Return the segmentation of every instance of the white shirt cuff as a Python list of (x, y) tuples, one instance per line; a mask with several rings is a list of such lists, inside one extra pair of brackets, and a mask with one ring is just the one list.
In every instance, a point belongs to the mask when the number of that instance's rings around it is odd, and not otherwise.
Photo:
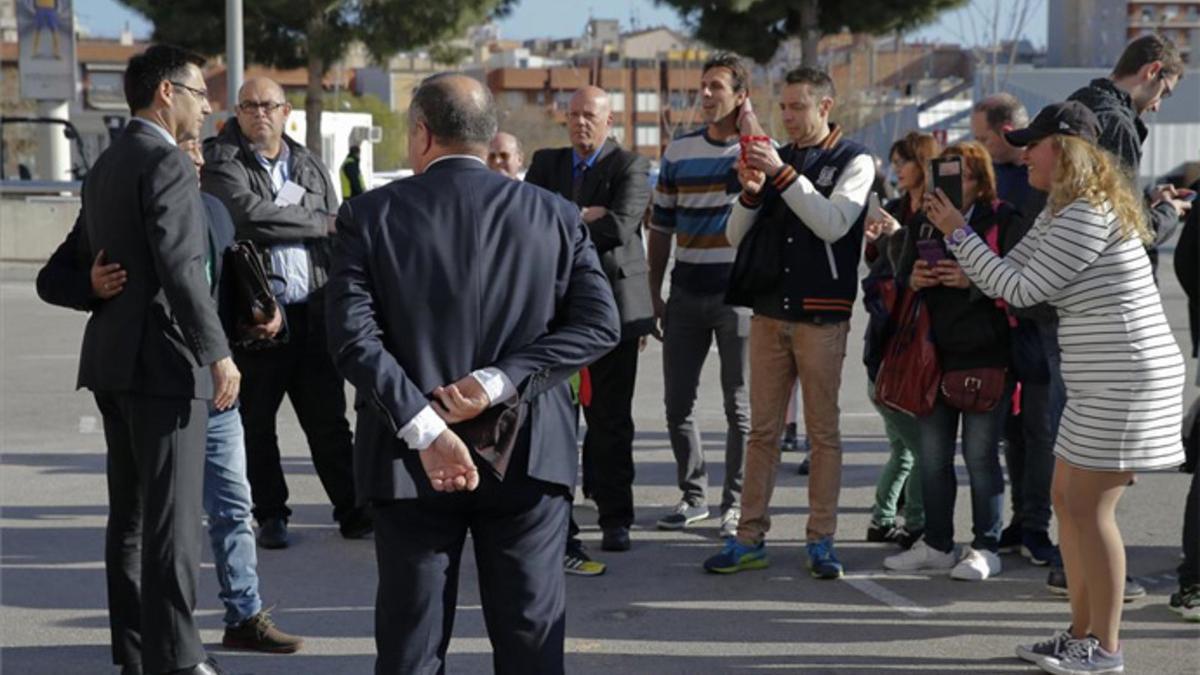
[(471, 372), (471, 376), (480, 384), (488, 395), (490, 400), (489, 407), (504, 401), (517, 394), (516, 388), (506, 374), (498, 368), (488, 367)]
[(399, 436), (412, 450), (423, 450), (430, 446), (447, 427), (444, 421), (431, 407), (427, 405), (403, 427), (399, 431)]

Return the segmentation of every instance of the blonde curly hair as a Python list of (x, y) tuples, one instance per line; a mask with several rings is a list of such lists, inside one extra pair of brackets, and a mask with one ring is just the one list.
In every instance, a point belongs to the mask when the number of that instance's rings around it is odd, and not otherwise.
[(1116, 158), (1105, 150), (1085, 140), (1073, 136), (1055, 135), (1049, 139), (1054, 141), (1059, 151), (1049, 196), (1049, 203), (1054, 213), (1082, 198), (1098, 209), (1110, 204), (1116, 216), (1123, 236), (1127, 238), (1137, 237), (1147, 244), (1155, 239), (1146, 220), (1142, 202), (1134, 189), (1129, 176), (1123, 172)]

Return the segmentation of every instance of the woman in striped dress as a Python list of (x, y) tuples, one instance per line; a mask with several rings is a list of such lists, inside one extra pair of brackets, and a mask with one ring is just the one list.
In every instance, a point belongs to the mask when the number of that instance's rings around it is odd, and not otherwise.
[(1067, 387), (1067, 403), (1055, 447), (1056, 461), (1052, 493), (1060, 530), (1060, 546), (1068, 578), (1072, 619), (1071, 628), (1044, 642), (1017, 648), (1018, 656), (1059, 674), (1124, 672), (1119, 636), (1125, 566), (1124, 548), (1115, 517), (1116, 504), (1134, 472), (1175, 468), (1184, 461), (1180, 436), (1184, 364), (1164, 314), (1143, 244), (1151, 238), (1140, 201), (1114, 159), (1094, 144), (1099, 125), (1091, 111), (1077, 102), (1048, 105), (1026, 129), (1006, 134), (1009, 143), (1023, 147), (1032, 187), (1050, 192), (1047, 206), (1028, 234), (1004, 260), (995, 255), (940, 193), (930, 199), (925, 211), (945, 237), (965, 272), (982, 291), (1020, 308), (1047, 301), (1059, 310), (1063, 377)]

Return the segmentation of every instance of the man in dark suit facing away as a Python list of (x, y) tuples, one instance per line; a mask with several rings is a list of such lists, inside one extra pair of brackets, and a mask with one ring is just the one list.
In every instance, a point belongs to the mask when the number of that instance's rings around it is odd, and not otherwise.
[(127, 273), (124, 290), (95, 308), (86, 326), (81, 352), (78, 385), (92, 390), (103, 418), (107, 448), (107, 475), (110, 511), (106, 534), (106, 568), (114, 661), (127, 673), (220, 673), (208, 662), (192, 615), (202, 546), (201, 507), (208, 401), (223, 410), (235, 402), (240, 382), (211, 293), (213, 259), (194, 167), (175, 141), (197, 138), (209, 108), (200, 57), (170, 46), (156, 45), (131, 59), (124, 76), (125, 96), (134, 115), (124, 133), (102, 154), (89, 173), (83, 189), (80, 257), (90, 263), (102, 249), (108, 262), (119, 264)]
[(328, 342), (340, 371), (356, 388), (357, 427), (354, 463), (357, 495), (375, 502), (379, 583), (376, 604), (377, 674), (442, 673), (453, 622), (460, 560), (466, 533), (472, 534), (484, 615), (498, 673), (563, 673), (564, 585), (561, 563), (569, 509), (568, 496), (577, 473), (574, 414), (567, 377), (617, 344), (620, 328), (613, 297), (577, 207), (551, 193), (488, 170), (482, 159), (497, 126), (494, 101), (480, 82), (461, 75), (439, 74), (426, 79), (415, 92), (409, 114), (409, 158), (416, 175), (364, 194), (341, 207), (328, 292)]
[[(595, 243), (601, 264), (613, 290), (622, 323), (621, 340), (617, 347), (588, 366), (592, 396), (584, 411), (588, 426), (583, 446), (584, 493), (596, 501), (602, 533), (602, 550), (624, 551), (630, 548), (629, 530), (634, 518), (633, 482), (634, 478), (632, 405), (640, 344), (654, 327), (641, 222), (650, 198), (648, 159), (622, 148), (608, 136), (612, 123), (611, 100), (605, 90), (589, 85), (576, 91), (569, 102), (568, 125), (571, 147), (536, 151), (524, 180), (560, 194), (577, 205)], [(571, 573), (589, 573), (588, 557), (575, 536), (578, 530), (572, 519), (564, 569)]]

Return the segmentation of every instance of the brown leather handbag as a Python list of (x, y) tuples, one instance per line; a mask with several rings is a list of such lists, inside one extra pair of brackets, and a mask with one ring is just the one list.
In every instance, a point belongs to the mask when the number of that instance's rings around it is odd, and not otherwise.
[(924, 417), (931, 413), (936, 402), (941, 371), (932, 338), (930, 316), (919, 293), (907, 289), (896, 316), (897, 326), (885, 347), (884, 355), (876, 379), (876, 399), (880, 404), (915, 417)]
[(985, 367), (947, 371), (942, 375), (940, 389), (942, 397), (948, 405), (965, 413), (979, 413), (991, 411), (1003, 399), (1006, 389), (1007, 369), (1003, 367)]

